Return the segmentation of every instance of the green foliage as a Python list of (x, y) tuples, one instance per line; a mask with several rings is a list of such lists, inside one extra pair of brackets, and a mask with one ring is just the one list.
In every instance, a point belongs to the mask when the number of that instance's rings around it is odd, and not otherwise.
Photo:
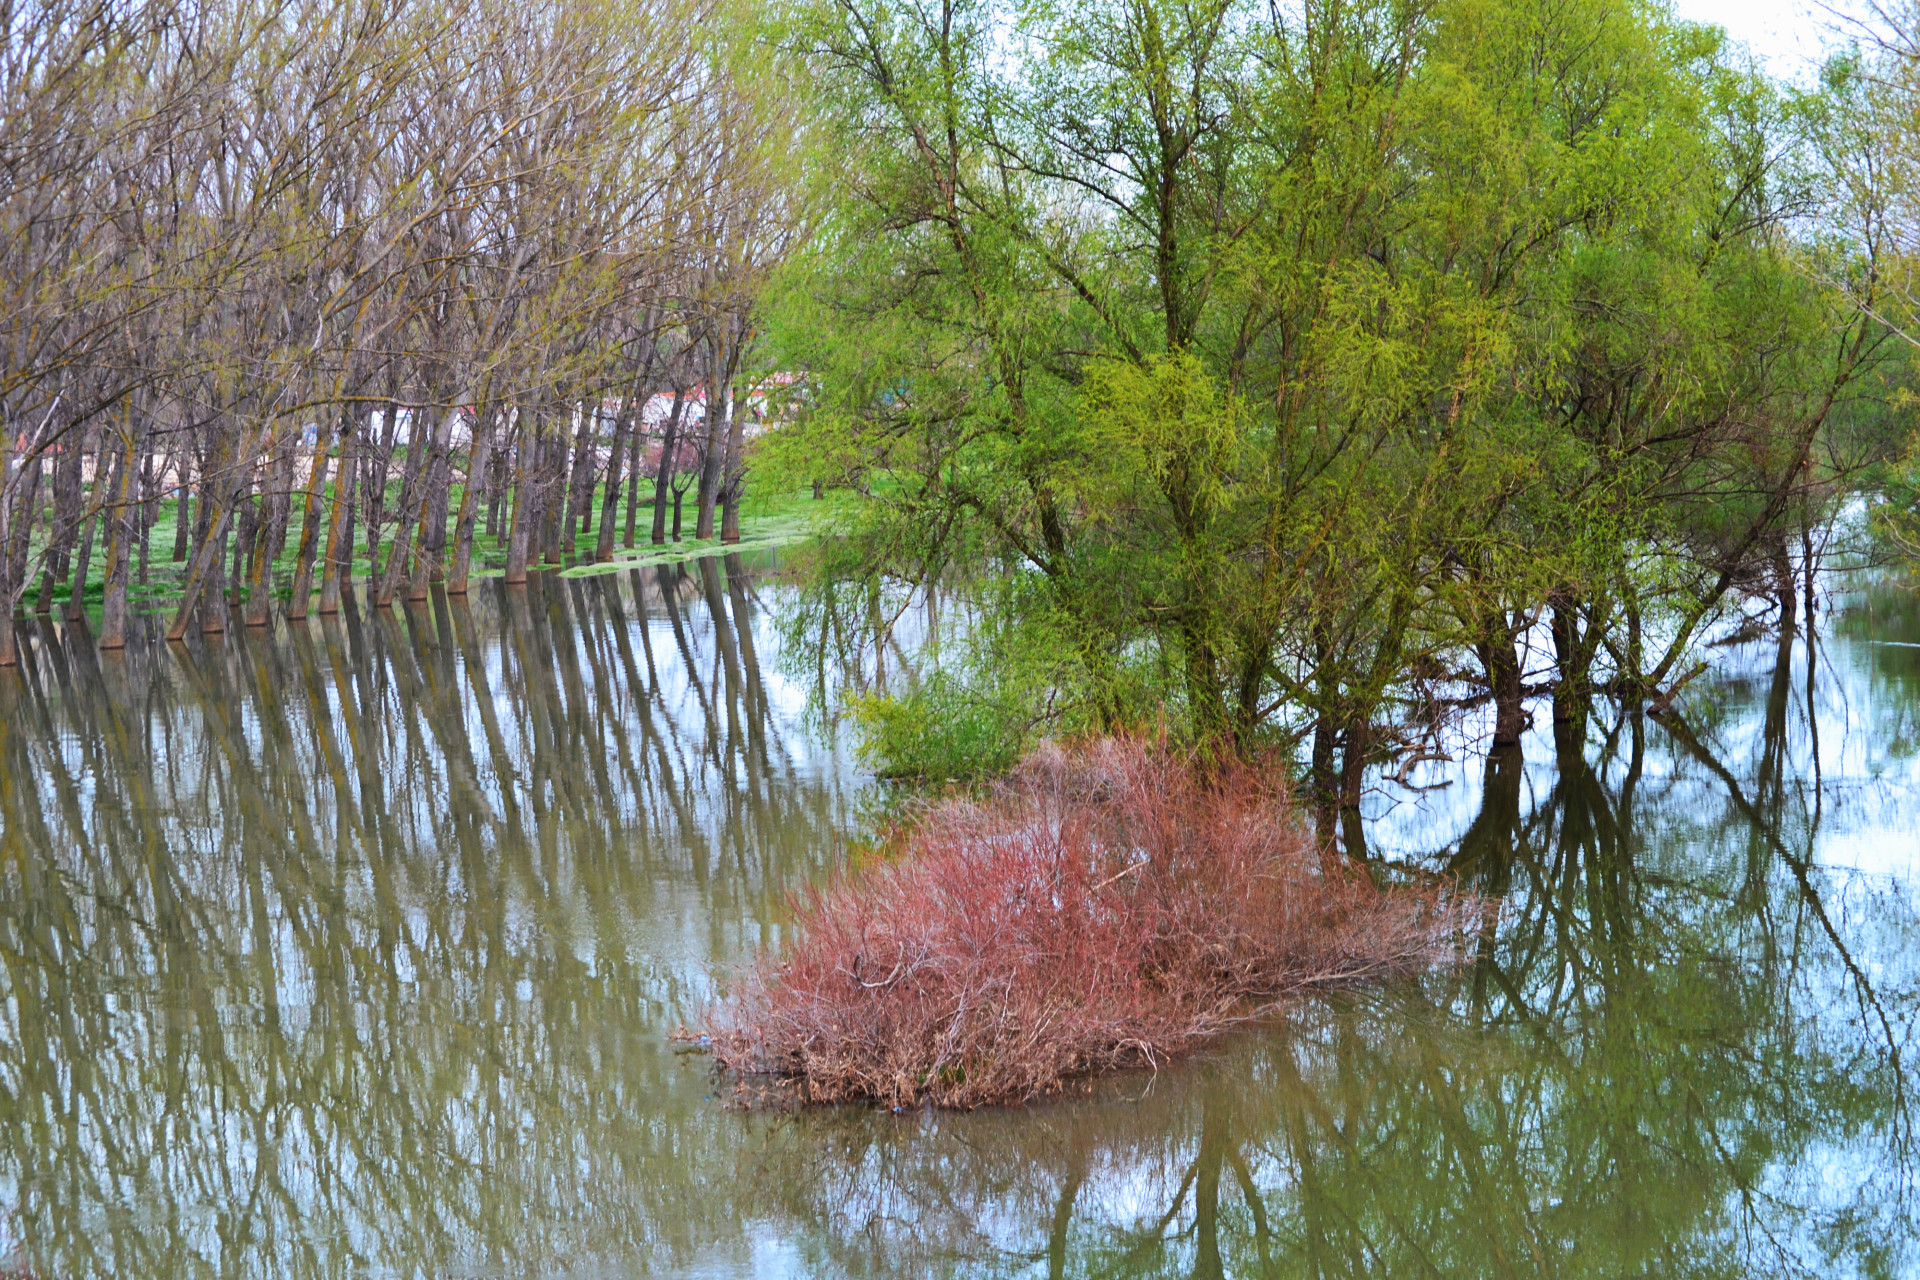
[(1920, 560), (1920, 434), (1911, 439), (1905, 452), (1884, 473), (1884, 501), (1872, 508), (1873, 529), (1908, 558)]
[(1480, 667), (1498, 696), (1518, 635), (1550, 615), (1561, 681), (1634, 689), (1666, 678), (1703, 617), (1799, 510), (1815, 442), (1881, 355), (1879, 330), (1814, 280), (1786, 228), (1804, 183), (1783, 164), (1808, 113), (1726, 58), (1716, 32), (1603, 2), (1312, 5), (1288, 25), (1239, 0), (892, 7), (863, 0), (819, 0), (794, 21), (824, 117), (824, 233), (788, 266), (766, 320), (770, 346), (811, 377), (809, 414), (781, 445), (786, 473), (848, 486), (863, 494), (817, 562), (817, 590), (943, 591), (968, 602), (974, 635), (945, 670), (975, 703), (915, 691), (868, 717), (898, 744), (969, 705), (1014, 706), (1051, 731), (1168, 718), (1183, 735), (1230, 735), (1243, 749), (1308, 733), (1363, 754), (1371, 726), (1416, 669)]
[(1016, 709), (998, 703), (943, 673), (903, 694), (870, 693), (852, 698), (849, 711), (859, 736), (861, 759), (881, 777), (924, 783), (966, 780), (1001, 773), (1017, 762), (1027, 745), (1025, 728)]

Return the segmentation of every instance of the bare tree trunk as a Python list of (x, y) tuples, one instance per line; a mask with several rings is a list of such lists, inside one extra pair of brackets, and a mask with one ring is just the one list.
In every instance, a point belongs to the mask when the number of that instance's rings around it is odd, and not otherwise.
[[(666, 541), (667, 500), (679, 444), (679, 434), (686, 398), (684, 388), (676, 386), (674, 399), (666, 427), (660, 460), (656, 471), (652, 523), (650, 541), (652, 545), (663, 545)], [(679, 494), (674, 491), (674, 541), (679, 539)]]
[(103, 597), (103, 619), (99, 647), (107, 650), (124, 648), (126, 642), (127, 594), (134, 515), (131, 489), (139, 442), (130, 419), (125, 424), (122, 446), (103, 516), (109, 525)]
[(243, 431), (238, 440), (219, 436), (211, 464), (202, 469), (200, 521), (204, 531), (189, 567), (178, 610), (166, 638), (179, 641), (204, 595), (206, 602), (202, 620), (202, 632), (224, 632), (226, 605), (222, 594), (226, 535), (245, 480), (228, 476), (237, 460), (251, 458), (257, 441), (252, 432)]
[(209, 501), (216, 471), (218, 439), (208, 442), (208, 451), (195, 459), (200, 480), (198, 498), (193, 507), (193, 521), (186, 544), (188, 548), (187, 577), (183, 586), (183, 594), (189, 589), (199, 590), (199, 584), (194, 578), (194, 569), (211, 538), (210, 517), (214, 504)]
[[(31, 548), (36, 526), (42, 521), (41, 508), (43, 497), (47, 505), (46, 523), (50, 531), (56, 515), (53, 505), (57, 497), (52, 491), (52, 467), (44, 453), (24, 465), (25, 474), (16, 497), (11, 528), (15, 540), (10, 547), (11, 579), (15, 586), (16, 598), (9, 603), (16, 605), (27, 584), (31, 562)], [(0, 461), (4, 461), (4, 454), (0, 454)]]
[(564, 533), (565, 493), (569, 455), (568, 441), (564, 434), (557, 434), (546, 441), (544, 451), (545, 464), (543, 472), (544, 479), (540, 486), (540, 508), (542, 516), (542, 540), (546, 564), (558, 566), (565, 563)]
[(322, 575), (320, 613), (327, 616), (338, 612), (343, 588), (350, 588), (353, 538), (352, 522), (359, 468), (359, 433), (349, 417), (343, 424), (339, 459), (333, 482), (333, 498)]
[(296, 553), (296, 562), (287, 615), (289, 621), (303, 621), (308, 615), (312, 591), (314, 562), (321, 543), (319, 523), (329, 462), (330, 442), (328, 429), (317, 429), (313, 456), (303, 502), (301, 536)]
[(81, 520), (82, 493), (83, 433), (74, 432), (52, 466), (52, 526), (42, 563), (41, 581), (35, 611), (42, 615), (50, 615), (55, 588), (68, 584), (71, 570), (73, 548)]
[(592, 532), (593, 507), (592, 498), (598, 471), (596, 456), (601, 417), (600, 409), (597, 404), (590, 410), (584, 403), (581, 408), (580, 437), (577, 441), (569, 493), (570, 514), (568, 524), (567, 549), (571, 555), (577, 546), (577, 534)]
[(629, 419), (634, 415), (630, 405), (623, 405), (616, 417), (606, 476), (606, 485), (595, 555), (596, 562), (610, 561), (613, 557), (615, 533), (618, 518), (622, 467), (626, 460)]
[(721, 349), (716, 349), (713, 356), (707, 408), (704, 424), (705, 445), (700, 476), (695, 536), (697, 540), (712, 539), (715, 532), (715, 506), (725, 461), (724, 452), (732, 411), (730, 389), (732, 361), (730, 351), (722, 358)]
[[(486, 534), (497, 546), (500, 540), (501, 516), (509, 485), (509, 470), (505, 465), (493, 466), (489, 479), (487, 498), (487, 515)], [(505, 424), (507, 435), (507, 447), (511, 447), (514, 427), (510, 410)]]
[(0, 540), (0, 670), (18, 665), (17, 641), (15, 630), (11, 577), (8, 563), (11, 557), (4, 554), (10, 537)]
[(1338, 794), (1338, 811), (1342, 850), (1346, 857), (1355, 861), (1365, 860), (1368, 855), (1361, 810), (1364, 771), (1372, 744), (1373, 732), (1369, 714), (1350, 714), (1341, 735), (1342, 755)]
[(513, 501), (505, 575), (505, 581), (510, 584), (521, 584), (526, 581), (529, 550), (536, 513), (532, 510), (535, 485), (533, 481), (534, 468), (529, 459), (529, 453), (537, 447), (537, 430), (534, 420), (523, 410), (517, 414), (518, 431), (514, 449), (514, 468)]
[(598, 416), (597, 408), (591, 411), (583, 402), (577, 410), (579, 416), (570, 469), (567, 473), (565, 513), (562, 520), (563, 534), (563, 557), (576, 554), (578, 536), (583, 524), (590, 521), (591, 492), (596, 468), (594, 458)]
[(682, 520), (683, 498), (691, 482), (686, 484), (674, 485), (672, 492), (673, 496), (671, 530), (671, 540), (676, 543), (682, 539)]
[[(0, 667), (16, 666), (19, 659), (14, 616), (19, 597), (23, 593), (28, 544), (36, 511), (44, 460), (36, 458), (25, 465), (26, 474), (16, 489), (11, 504), (6, 502), (4, 487), (0, 484)], [(0, 415), (0, 483), (12, 472), (13, 427)]]
[[(85, 597), (90, 576), (90, 566), (98, 515), (97, 509), (82, 511), (79, 550), (75, 561), (73, 578), (65, 614), (67, 620), (80, 620), (85, 618)], [(106, 477), (101, 473), (104, 469), (96, 459), (95, 494), (105, 493)]]
[(154, 470), (154, 436), (150, 419), (144, 434), (139, 481), (140, 491), (138, 568), (137, 580), (143, 587), (148, 583), (149, 571), (151, 532), (159, 516), (159, 477)]
[(733, 407), (729, 415), (726, 458), (723, 470), (721, 542), (735, 545), (741, 540), (738, 505), (744, 483), (744, 428), (747, 405), (745, 395), (735, 394), (730, 401)]
[(432, 583), (444, 583), (447, 575), (447, 519), (451, 498), (451, 452), (448, 442), (443, 441), (436, 451), (429, 490), (430, 501), (423, 544), (427, 577)]
[(201, 612), (201, 630), (203, 634), (224, 632), (227, 626), (229, 605), (226, 577), (226, 544), (235, 513), (231, 496), (223, 495), (222, 500), (210, 508), (206, 539), (207, 567)]
[(206, 528), (198, 549), (190, 562), (186, 581), (174, 621), (167, 634), (169, 641), (182, 639), (203, 593), (208, 595), (208, 603), (202, 625), (202, 631), (224, 631), (224, 603), (217, 594), (225, 531), (231, 515), (230, 507), (207, 492), (207, 485), (203, 479), (201, 509)]
[[(290, 509), (290, 494), (296, 446), (299, 435), (298, 429), (288, 432), (272, 451), (273, 458), (267, 469), (266, 491), (262, 496), (260, 521), (251, 553), (245, 620), (247, 626), (265, 626), (270, 618), (273, 566), (283, 547)], [(316, 438), (316, 454), (321, 452)]]
[(185, 561), (188, 557), (191, 541), (192, 524), (190, 519), (191, 497), (192, 453), (191, 440), (185, 449), (175, 448), (173, 452), (177, 488), (175, 533), (171, 560), (176, 563)]
[(1580, 602), (1571, 589), (1562, 587), (1549, 593), (1550, 616), (1549, 625), (1556, 656), (1557, 676), (1553, 696), (1553, 714), (1556, 724), (1578, 725), (1582, 737), (1592, 695), (1591, 670), (1603, 625), (1598, 619), (1589, 622), (1582, 633)]
[(409, 600), (427, 599), (429, 580), (445, 580), (438, 561), (445, 544), (446, 477), (451, 474), (443, 462), (450, 451), (452, 430), (459, 412), (456, 406), (443, 415), (427, 446), (429, 452), (422, 460), (420, 475), (421, 491), (415, 548), (411, 562), (406, 568)]
[(472, 554), (472, 546), (479, 505), (488, 486), (491, 456), (495, 428), (490, 421), (491, 409), (484, 399), (477, 407), (473, 443), (457, 526), (453, 565), (446, 588), (451, 595), (467, 593)]
[(244, 477), (237, 502), (235, 519), (236, 537), (232, 564), (233, 594), (231, 599), (237, 601), (251, 582), (253, 565), (252, 555), (260, 525), (261, 513), (261, 497), (254, 493), (256, 486), (265, 489), (264, 476), (256, 481), (260, 466), (253, 459), (243, 459), (240, 469)]
[(631, 549), (635, 546), (636, 517), (639, 497), (643, 449), (646, 435), (644, 415), (645, 397), (635, 411), (635, 417), (629, 433), (628, 484), (623, 542), (624, 548)]
[[(366, 512), (367, 582), (375, 585), (380, 581), (379, 540), (385, 514), (385, 490), (397, 435), (398, 405), (392, 401), (397, 395), (397, 386), (390, 391), (380, 439), (375, 449), (362, 451), (364, 476), (362, 497)], [(390, 381), (397, 384), (397, 375)]]
[(1338, 733), (1330, 713), (1322, 712), (1315, 720), (1311, 746), (1308, 779), (1308, 795), (1312, 804), (1318, 841), (1323, 847), (1331, 848), (1334, 841), (1334, 826), (1338, 786), (1335, 774), (1335, 767)]
[(1790, 556), (1787, 531), (1783, 529), (1775, 541), (1770, 559), (1774, 578), (1775, 594), (1779, 610), (1779, 630), (1791, 633), (1795, 628), (1799, 593), (1797, 578)]
[(415, 527), (420, 518), (418, 507), (428, 461), (432, 451), (431, 436), (422, 441), (417, 413), (409, 431), (409, 454), (403, 476), (401, 493), (395, 510), (394, 533), (386, 567), (378, 581), (374, 601), (375, 608), (390, 606), (402, 580), (412, 567), (412, 546)]

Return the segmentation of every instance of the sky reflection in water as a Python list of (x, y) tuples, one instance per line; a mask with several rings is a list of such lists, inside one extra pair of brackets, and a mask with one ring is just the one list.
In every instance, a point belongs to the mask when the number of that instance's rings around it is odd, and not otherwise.
[(1920, 610), (1907, 587), (1884, 583), (1850, 595), (1814, 647), (1768, 641), (1724, 650), (1672, 722), (1598, 720), (1583, 751), (1542, 717), (1521, 758), (1489, 763), (1468, 751), (1368, 795), (1370, 843), (1378, 856), (1451, 866), (1509, 903), (1472, 965), (1456, 974), (1320, 1000), (1196, 1063), (1045, 1106), (964, 1116), (746, 1115), (723, 1108), (703, 1059), (676, 1054), (665, 1038), (709, 994), (708, 974), (779, 938), (788, 893), (842, 863), (862, 784), (846, 753), (802, 730), (802, 693), (775, 664), (778, 583), (711, 559), (686, 566), (478, 590), (472, 598), (103, 658), (79, 638), (43, 637), (32, 668), (0, 685), (0, 1273), (40, 1276), (1219, 1275), (1919, 1275), (1912, 1125), (1920, 970)]

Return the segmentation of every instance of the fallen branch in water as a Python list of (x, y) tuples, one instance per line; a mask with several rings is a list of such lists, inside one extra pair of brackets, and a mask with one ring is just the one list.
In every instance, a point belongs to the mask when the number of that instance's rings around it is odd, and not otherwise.
[(1457, 960), (1485, 907), (1441, 884), (1384, 888), (1345, 863), (1324, 863), (1280, 784), (1256, 768), (1233, 763), (1202, 772), (1163, 743), (1110, 738), (1073, 751), (1044, 748), (983, 800), (953, 799), (933, 805), (911, 833), (899, 860), (829, 884), (800, 905), (797, 942), (782, 956), (765, 955), (707, 1019), (714, 1055), (722, 1068), (785, 1078), (803, 1101), (965, 1107), (1032, 1100), (1087, 1072), (1162, 1062), (1306, 990), (1416, 971)]

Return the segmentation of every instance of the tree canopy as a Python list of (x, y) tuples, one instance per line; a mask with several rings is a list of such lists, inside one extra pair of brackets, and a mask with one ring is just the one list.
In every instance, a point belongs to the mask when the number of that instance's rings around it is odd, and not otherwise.
[[(1874, 314), (1891, 248), (1867, 226), (1817, 221), (1834, 95), (1786, 93), (1745, 63), (1716, 30), (1679, 22), (1660, 6), (1577, 0), (1317, 0), (1281, 7), (1238, 0), (908, 4), (823, 0), (797, 14), (790, 37), (810, 64), (833, 159), (815, 172), (827, 213), (821, 232), (787, 267), (767, 311), (777, 350), (811, 377), (809, 414), (778, 446), (780, 465), (864, 492), (818, 557), (813, 609), (799, 625), (826, 646), (844, 613), (932, 589), (966, 605), (967, 639), (866, 711), (882, 752), (904, 772), (930, 770), (928, 725), (985, 717), (989, 740), (1162, 719), (1206, 742), (1304, 744), (1321, 800), (1357, 803), (1361, 768), (1454, 702), (1489, 703), (1496, 747), (1518, 739), (1526, 696), (1552, 690), (1557, 716), (1577, 723), (1597, 690), (1642, 699), (1668, 692), (1718, 607), (1751, 588), (1794, 595), (1786, 549), (1839, 465), (1822, 446), (1886, 387), (1898, 345)], [(1822, 277), (1838, 268), (1857, 286), (1851, 299)]]

